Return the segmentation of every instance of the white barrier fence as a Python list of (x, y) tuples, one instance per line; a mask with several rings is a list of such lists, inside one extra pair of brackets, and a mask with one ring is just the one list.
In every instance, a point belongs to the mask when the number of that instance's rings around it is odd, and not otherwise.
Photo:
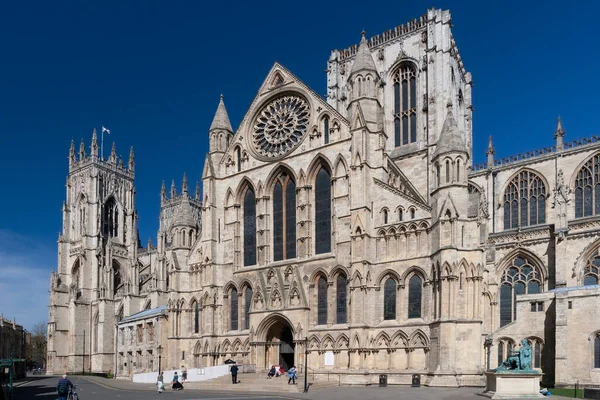
[[(186, 382), (198, 382), (213, 379), (230, 374), (230, 364), (210, 367), (188, 369), (188, 372)], [(134, 383), (157, 383), (158, 372), (153, 372), (134, 374), (132, 379)], [(165, 386), (171, 382), (175, 371), (181, 377), (181, 369), (176, 370), (167, 370), (163, 371)]]

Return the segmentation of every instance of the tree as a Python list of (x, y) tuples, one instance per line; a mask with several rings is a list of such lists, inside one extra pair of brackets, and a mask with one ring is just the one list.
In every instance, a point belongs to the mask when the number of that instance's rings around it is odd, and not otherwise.
[(46, 367), (46, 356), (47, 334), (47, 322), (40, 322), (35, 324), (30, 334), (30, 340), (28, 344), (27, 343), (28, 364), (34, 364), (40, 367)]

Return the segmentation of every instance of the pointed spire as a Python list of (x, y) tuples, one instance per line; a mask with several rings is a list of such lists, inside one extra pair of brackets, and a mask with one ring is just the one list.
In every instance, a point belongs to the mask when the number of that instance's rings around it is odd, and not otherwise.
[(71, 166), (75, 164), (77, 162), (76, 157), (75, 149), (74, 140), (72, 139), (69, 152), (69, 165)]
[(175, 183), (174, 179), (172, 180), (171, 189), (171, 199), (175, 198), (177, 195)]
[(487, 165), (488, 169), (492, 169), (494, 166), (494, 160), (495, 150), (492, 141), (492, 136), (490, 135), (487, 149), (485, 154), (487, 155)]
[(231, 132), (233, 132), (227, 112), (223, 100), (224, 97), (221, 93), (219, 104), (209, 130), (210, 131), (218, 129), (222, 129)]
[(360, 70), (364, 70), (377, 71), (375, 65), (373, 58), (370, 51), (366, 37), (366, 32), (363, 30), (361, 34), (361, 40), (358, 48), (356, 54), (354, 63), (351, 71), (351, 75), (356, 72)]
[(457, 123), (454, 117), (452, 109), (453, 106), (451, 101), (448, 101), (447, 106), (447, 114), (438, 140), (436, 149), (433, 155), (433, 158), (445, 153), (452, 152), (459, 152), (468, 153), (465, 141), (463, 138)]
[(188, 187), (187, 176), (185, 172), (184, 172), (182, 184), (182, 194), (187, 194), (188, 192)]
[(166, 187), (165, 182), (163, 179), (162, 183), (160, 195), (161, 197), (161, 201), (165, 201), (167, 198)]
[(557, 151), (560, 151), (564, 149), (564, 146), (563, 139), (565, 135), (565, 132), (563, 128), (562, 123), (560, 116), (558, 118), (556, 131), (555, 132), (554, 137), (556, 141), (556, 147)]
[(119, 168), (123, 168), (123, 157), (120, 155), (118, 158), (118, 166)]
[(90, 147), (91, 155), (91, 156), (96, 157), (98, 156), (98, 151), (97, 132), (95, 128), (93, 130), (92, 138), (92, 142)]
[(135, 161), (134, 150), (133, 146), (131, 146), (129, 155), (128, 166), (128, 170), (129, 172), (133, 172), (135, 168)]
[(152, 249), (152, 240), (149, 236), (147, 244), (147, 249), (150, 250)]
[(195, 198), (196, 200), (200, 200), (200, 187), (199, 182), (196, 182), (195, 194)]
[(109, 158), (109, 162), (116, 164), (117, 160), (116, 145), (116, 144), (114, 141), (112, 144), (111, 154)]
[(83, 161), (84, 160), (86, 156), (85, 151), (85, 143), (83, 138), (82, 138), (80, 143), (79, 156), (79, 161)]

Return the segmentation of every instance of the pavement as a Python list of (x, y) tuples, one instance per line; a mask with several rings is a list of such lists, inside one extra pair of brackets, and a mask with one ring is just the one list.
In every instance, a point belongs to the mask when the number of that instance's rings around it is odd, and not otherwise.
[[(198, 389), (187, 389), (180, 391), (167, 390), (161, 394), (157, 393), (155, 385), (147, 384), (136, 384), (127, 380), (72, 376), (68, 378), (76, 385), (80, 400), (130, 399), (135, 400), (151, 400), (175, 397), (179, 400), (217, 399), (222, 400), (293, 400), (297, 399), (310, 400), (324, 399), (331, 400), (361, 400), (365, 399), (384, 400), (454, 400), (462, 399), (473, 400), (482, 400), (486, 398), (481, 396), (482, 388), (440, 388), (397, 386), (379, 387), (375, 386), (343, 387), (316, 390), (308, 393), (275, 394), (271, 393), (245, 393), (241, 391), (213, 391)], [(55, 388), (58, 377), (35, 377), (21, 382), (15, 389), (15, 400), (55, 400), (57, 396)], [(550, 399), (567, 399), (559, 396), (551, 396)]]

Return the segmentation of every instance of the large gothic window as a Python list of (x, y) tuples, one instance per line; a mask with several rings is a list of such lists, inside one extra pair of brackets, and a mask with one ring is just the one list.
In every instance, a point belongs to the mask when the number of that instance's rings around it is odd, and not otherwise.
[(575, 184), (575, 218), (600, 214), (600, 154), (597, 154), (588, 160), (581, 168), (578, 172)]
[(317, 320), (318, 325), (323, 325), (327, 324), (327, 305), (328, 301), (327, 294), (327, 280), (323, 277), (319, 277), (317, 285), (317, 297), (318, 297), (317, 301), (318, 321)]
[(600, 281), (600, 255), (595, 255), (594, 257), (587, 261), (587, 264), (584, 270), (584, 279), (583, 284), (587, 286), (588, 285), (597, 285)]
[(116, 201), (113, 196), (103, 205), (102, 220), (102, 231), (105, 238), (114, 237), (118, 237), (118, 232), (119, 214), (118, 207)]
[(277, 179), (273, 191), (273, 221), (274, 261), (296, 258), (296, 186), (294, 181), (286, 172), (282, 172)]
[(408, 307), (408, 318), (421, 318), (422, 312), (422, 279), (417, 275), (413, 275), (409, 282)]
[(339, 274), (336, 281), (337, 300), (336, 319), (336, 324), (343, 324), (347, 323), (347, 279), (345, 275)]
[(393, 76), (394, 87), (394, 118), (395, 146), (405, 145), (416, 142), (417, 123), (416, 122), (417, 113), (416, 106), (417, 95), (416, 90), (416, 69), (410, 64), (407, 63), (400, 66)]
[(396, 292), (397, 282), (392, 278), (388, 278), (384, 285), (384, 320), (392, 320), (396, 319)]
[(244, 246), (244, 266), (256, 265), (256, 204), (255, 195), (252, 189), (247, 189), (244, 199), (243, 221), (244, 219), (244, 235), (243, 240)]
[(322, 166), (316, 176), (315, 187), (315, 254), (329, 253), (331, 250), (331, 177), (329, 172)]
[(238, 294), (237, 289), (233, 288), (232, 289), (230, 293), (230, 329), (233, 330), (238, 330)]
[(541, 224), (545, 223), (545, 214), (547, 191), (544, 183), (540, 177), (533, 172), (525, 170), (519, 173), (509, 182), (504, 195), (504, 229), (508, 229)]
[(194, 333), (199, 333), (199, 325), (200, 327), (199, 319), (199, 315), (200, 311), (199, 310), (199, 306), (198, 302), (194, 302), (193, 310), (194, 314)]
[(253, 289), (248, 286), (245, 290), (245, 295), (244, 322), (244, 329), (249, 329), (250, 327), (250, 314), (251, 306), (253, 295)]
[(540, 293), (542, 289), (542, 279), (539, 270), (525, 257), (519, 256), (514, 259), (512, 263), (505, 271), (501, 279), (500, 296), (500, 327), (504, 326), (510, 323), (516, 319), (516, 296), (522, 294), (533, 294)]

